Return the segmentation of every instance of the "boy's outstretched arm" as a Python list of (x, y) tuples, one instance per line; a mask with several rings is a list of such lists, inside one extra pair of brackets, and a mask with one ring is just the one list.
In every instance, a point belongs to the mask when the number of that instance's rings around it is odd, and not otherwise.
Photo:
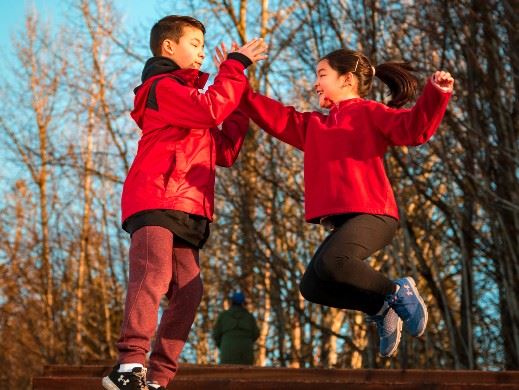
[(249, 126), (249, 118), (243, 113), (236, 109), (222, 124), (222, 130), (215, 128), (211, 129), (215, 141), (216, 157), (216, 164), (223, 167), (229, 167), (233, 165), (237, 158), (247, 133)]
[(238, 105), (248, 83), (243, 71), (246, 67), (255, 62), (265, 58), (263, 54), (266, 48), (262, 40), (254, 39), (236, 51), (229, 54), (228, 59), (223, 62), (215, 79), (213, 85), (209, 86), (205, 93), (200, 92), (197, 88), (185, 85), (173, 78), (164, 78), (157, 86), (156, 93), (161, 111), (165, 113), (164, 120), (174, 126), (189, 128), (203, 128), (214, 127), (222, 123), (224, 119), (232, 113)]
[[(312, 115), (321, 115), (317, 113), (301, 113), (297, 111), (292, 107), (287, 107), (277, 101), (253, 92), (249, 85), (248, 85), (238, 109), (249, 117), (264, 130), (275, 137), (303, 151), (304, 146), (307, 122)], [(226, 46), (222, 43), (220, 48), (216, 48), (213, 58), (215, 64), (217, 68), (221, 66), (227, 53)], [(233, 42), (231, 50), (238, 50), (237, 44)]]

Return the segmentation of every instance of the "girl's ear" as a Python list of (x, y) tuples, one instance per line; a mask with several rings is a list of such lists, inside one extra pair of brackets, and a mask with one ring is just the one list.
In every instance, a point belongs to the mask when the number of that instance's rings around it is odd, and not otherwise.
[(350, 72), (346, 73), (346, 74), (339, 76), (339, 85), (342, 87), (340, 88), (351, 87), (353, 86), (354, 78), (353, 74)]

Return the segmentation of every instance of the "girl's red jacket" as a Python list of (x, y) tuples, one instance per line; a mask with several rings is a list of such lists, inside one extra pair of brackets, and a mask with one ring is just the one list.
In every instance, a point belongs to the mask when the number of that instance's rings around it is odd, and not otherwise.
[[(149, 77), (137, 88), (132, 116), (142, 132), (136, 155), (124, 184), (121, 201), (123, 222), (137, 212), (156, 209), (176, 210), (205, 217), (211, 221), (213, 216), (214, 202), (215, 165), (230, 167), (237, 157), (248, 128), (248, 117), (236, 110), (248, 82), (244, 74), (244, 66), (239, 60), (229, 59), (222, 63), (214, 82), (205, 93), (200, 93), (208, 78), (207, 74), (191, 69), (179, 69)], [(149, 93), (153, 84), (157, 79), (161, 80), (155, 84), (155, 105), (149, 106)], [(222, 129), (217, 128), (222, 123)]]
[(249, 88), (239, 108), (263, 129), (275, 137), (303, 151), (304, 156), (305, 212), (307, 222), (318, 222), (321, 217), (346, 213), (364, 213), (388, 215), (398, 219), (399, 215), (394, 195), (384, 167), (384, 156), (389, 146), (413, 146), (422, 144), (429, 140), (438, 128), (447, 107), (451, 94), (442, 92), (429, 80), (413, 109), (394, 109), (377, 102), (360, 98), (355, 98), (343, 101), (333, 107), (327, 115), (317, 112), (299, 112), (274, 100), (254, 92)]

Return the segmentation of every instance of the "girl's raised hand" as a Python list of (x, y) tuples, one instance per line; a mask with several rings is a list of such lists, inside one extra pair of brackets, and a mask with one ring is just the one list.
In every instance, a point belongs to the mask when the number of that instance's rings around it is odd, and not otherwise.
[[(218, 45), (215, 49), (215, 54), (213, 57), (213, 61), (218, 71), (221, 64), (227, 57), (227, 50), (225, 44), (222, 42), (219, 48)], [(233, 42), (233, 46), (234, 48), (234, 44)]]
[(440, 71), (436, 71), (432, 76), (432, 81), (435, 86), (443, 92), (450, 93), (453, 91), (454, 80), (450, 73), (448, 72)]

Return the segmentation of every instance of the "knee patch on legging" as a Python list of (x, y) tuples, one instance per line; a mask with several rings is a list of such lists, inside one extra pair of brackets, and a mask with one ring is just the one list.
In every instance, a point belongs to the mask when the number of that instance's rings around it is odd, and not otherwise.
[(325, 280), (338, 281), (344, 280), (344, 273), (354, 273), (357, 267), (358, 262), (363, 262), (364, 258), (371, 254), (368, 249), (364, 244), (356, 242), (343, 242), (339, 244), (328, 248), (321, 253), (316, 260), (315, 264), (316, 264), (315, 268), (320, 278)]
[(354, 258), (349, 255), (340, 254), (342, 255), (329, 255), (325, 257), (319, 259), (315, 264), (315, 270), (317, 274), (320, 278), (324, 280), (337, 281), (337, 277), (339, 273), (343, 272), (344, 268), (348, 266), (348, 263)]

